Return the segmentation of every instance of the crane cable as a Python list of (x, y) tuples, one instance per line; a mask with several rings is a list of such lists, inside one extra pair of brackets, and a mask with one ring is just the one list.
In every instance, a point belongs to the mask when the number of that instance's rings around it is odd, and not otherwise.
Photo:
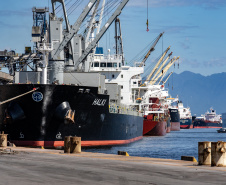
[(146, 29), (147, 33), (149, 31), (148, 24), (149, 26), (148, 19), (148, 0), (147, 1), (147, 21), (146, 23), (147, 27), (147, 31)]

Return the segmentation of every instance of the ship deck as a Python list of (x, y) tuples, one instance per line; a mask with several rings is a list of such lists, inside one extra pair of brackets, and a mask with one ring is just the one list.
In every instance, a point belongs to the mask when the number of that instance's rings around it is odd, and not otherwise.
[(43, 149), (35, 148), (27, 148), (16, 147), (12, 148), (7, 148), (6, 152), (12, 149), (11, 154), (1, 154), (0, 161), (0, 172), (1, 183), (6, 184), (15, 184), (19, 185), (34, 184), (86, 184), (157, 184), (215, 184), (224, 184), (226, 176), (226, 167), (197, 166), (197, 162), (195, 162), (176, 160), (139, 157), (105, 154), (85, 152), (77, 154), (64, 154), (62, 150)]

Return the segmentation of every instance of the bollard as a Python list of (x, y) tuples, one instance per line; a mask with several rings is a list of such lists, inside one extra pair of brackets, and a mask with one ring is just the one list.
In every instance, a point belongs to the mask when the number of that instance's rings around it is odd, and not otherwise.
[(7, 135), (6, 133), (5, 135), (3, 130), (1, 134), (0, 132), (0, 147), (7, 147)]
[(71, 153), (81, 153), (81, 137), (71, 137), (70, 140), (71, 145), (70, 152)]
[(226, 166), (226, 142), (220, 141), (216, 142), (212, 142), (211, 145), (211, 166), (215, 166), (220, 167)]
[(64, 153), (70, 153), (70, 146), (71, 148), (70, 144), (71, 146), (70, 140), (71, 136), (65, 136), (64, 141)]
[(204, 142), (198, 142), (198, 159), (199, 165), (210, 165), (211, 163), (211, 142), (206, 141)]

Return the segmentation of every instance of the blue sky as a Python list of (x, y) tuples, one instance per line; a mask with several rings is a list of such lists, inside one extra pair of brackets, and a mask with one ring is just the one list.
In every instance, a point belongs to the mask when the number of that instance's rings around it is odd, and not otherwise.
[[(163, 39), (160, 40), (155, 50), (147, 61), (147, 63), (153, 61), (170, 45), (173, 52), (173, 56), (180, 56), (180, 69), (170, 69), (178, 73), (186, 70), (205, 75), (209, 75), (216, 73), (226, 72), (226, 0), (149, 0), (148, 15), (150, 32), (146, 32), (147, 8), (147, 0), (131, 0), (124, 9), (120, 17), (122, 26), (123, 41), (126, 60), (129, 61), (149, 43), (157, 37), (160, 32), (165, 32)], [(0, 0), (0, 23), (1, 27), (0, 32), (1, 37), (0, 50), (8, 49), (12, 49), (19, 53), (23, 52), (25, 46), (32, 46), (31, 39), (31, 28), (33, 23), (32, 16), (32, 7), (39, 7), (50, 6), (50, 0), (8, 0), (6, 1)], [(112, 39), (108, 44), (108, 48), (113, 48), (114, 43), (113, 36), (113, 31), (109, 31), (106, 35), (112, 35)], [(73, 24), (79, 12), (69, 15), (70, 23)], [(108, 37), (103, 37), (102, 43), (107, 43), (104, 40)], [(89, 1), (84, 0), (84, 3)]]

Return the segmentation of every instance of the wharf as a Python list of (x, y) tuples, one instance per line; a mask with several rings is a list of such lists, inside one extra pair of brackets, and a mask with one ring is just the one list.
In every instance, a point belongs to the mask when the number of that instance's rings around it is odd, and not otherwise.
[[(84, 152), (77, 154), (64, 154), (62, 150), (14, 147), (10, 150), (15, 151), (10, 154), (5, 153), (0, 155), (0, 183), (5, 185), (10, 184), (24, 185), (39, 184), (55, 184), (53, 185), (64, 184), (118, 184), (122, 185), (145, 184), (155, 185), (168, 184), (184, 184), (188, 185), (193, 184), (199, 185), (218, 184), (225, 184), (226, 174), (226, 167), (197, 166), (197, 162), (175, 160), (127, 156)], [(9, 151), (8, 146), (6, 151)]]

